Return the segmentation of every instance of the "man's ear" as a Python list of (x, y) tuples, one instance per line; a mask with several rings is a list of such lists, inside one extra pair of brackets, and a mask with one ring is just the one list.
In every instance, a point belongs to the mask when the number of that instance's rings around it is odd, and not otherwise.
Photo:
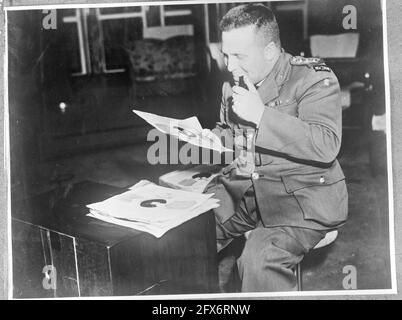
[(266, 59), (270, 61), (276, 58), (277, 52), (277, 47), (275, 43), (271, 41), (264, 47), (264, 55), (266, 58)]

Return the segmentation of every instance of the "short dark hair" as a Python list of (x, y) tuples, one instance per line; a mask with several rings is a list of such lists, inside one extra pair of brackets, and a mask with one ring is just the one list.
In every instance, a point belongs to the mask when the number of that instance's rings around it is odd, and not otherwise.
[(272, 41), (279, 47), (281, 46), (279, 32), (279, 28), (275, 16), (271, 10), (271, 9), (264, 5), (260, 4), (248, 4), (235, 7), (229, 10), (225, 15), (220, 22), (220, 30), (223, 32), (251, 25), (255, 26), (257, 31), (263, 36), (264, 40), (268, 43)]

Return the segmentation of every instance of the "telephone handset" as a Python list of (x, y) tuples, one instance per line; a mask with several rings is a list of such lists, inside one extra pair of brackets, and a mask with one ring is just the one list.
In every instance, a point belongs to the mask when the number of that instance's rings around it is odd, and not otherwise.
[(239, 78), (239, 82), (238, 85), (243, 88), (247, 90), (248, 90), (248, 88), (244, 80), (244, 76), (240, 76)]

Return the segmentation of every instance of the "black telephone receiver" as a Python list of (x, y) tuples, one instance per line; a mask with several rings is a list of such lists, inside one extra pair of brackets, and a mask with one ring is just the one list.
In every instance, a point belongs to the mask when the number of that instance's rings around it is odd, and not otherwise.
[(240, 76), (239, 79), (239, 83), (238, 85), (243, 88), (247, 90), (248, 90), (248, 88), (244, 80), (244, 76)]

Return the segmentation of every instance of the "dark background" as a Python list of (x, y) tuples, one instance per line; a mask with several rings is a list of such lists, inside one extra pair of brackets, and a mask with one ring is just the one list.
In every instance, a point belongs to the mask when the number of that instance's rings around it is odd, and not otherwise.
[[(138, 81), (125, 49), (135, 41), (142, 39), (142, 27), (141, 18), (99, 20), (95, 9), (89, 9), (86, 20), (88, 32), (83, 40), (87, 49), (86, 74), (78, 75), (81, 70), (77, 24), (63, 22), (64, 17), (75, 16), (75, 9), (57, 10), (57, 30), (42, 29), (42, 20), (46, 15), (40, 10), (8, 12), (9, 54), (9, 90), (11, 141), (13, 165), (27, 157), (30, 161), (42, 161), (57, 156), (135, 142), (143, 140), (143, 136), (136, 134), (145, 123), (131, 113), (133, 107), (166, 115), (180, 116), (197, 115), (205, 126), (212, 126), (217, 116), (221, 76), (214, 67), (207, 69), (208, 47), (205, 38), (205, 13), (203, 5), (166, 6), (165, 11), (187, 9), (191, 11), (190, 15), (165, 18), (165, 25), (190, 25), (194, 26), (192, 68), (195, 76), (184, 81)], [(357, 106), (346, 111), (344, 126), (354, 127), (364, 125), (367, 110), (380, 114), (384, 112), (382, 33), (380, 2), (376, 0), (364, 1), (312, 1), (307, 3), (305, 15), (300, 8), (292, 8), (292, 4), (301, 2), (271, 3), (279, 22), (283, 47), (289, 52), (295, 55), (302, 53), (309, 57), (309, 36), (316, 34), (337, 34), (345, 32), (360, 32), (360, 41), (357, 59), (349, 61), (327, 61), (338, 76), (343, 87), (354, 81), (365, 81), (364, 74), (368, 71), (372, 76), (370, 80), (377, 87), (372, 95), (376, 101), (362, 109)], [(218, 20), (233, 4), (208, 4), (209, 38), (211, 42), (219, 42)], [(344, 30), (342, 26), (342, 7), (351, 4), (357, 8), (357, 30)], [(148, 26), (160, 25), (159, 7), (151, 7), (147, 12)], [(106, 8), (100, 9), (100, 14), (139, 12), (140, 7)], [(66, 111), (61, 113), (59, 105), (62, 101), (67, 104)], [(107, 73), (114, 69), (124, 69), (117, 73)], [(283, 10), (283, 6), (289, 6), (290, 10)], [(307, 25), (307, 30), (303, 32), (303, 25)]]

